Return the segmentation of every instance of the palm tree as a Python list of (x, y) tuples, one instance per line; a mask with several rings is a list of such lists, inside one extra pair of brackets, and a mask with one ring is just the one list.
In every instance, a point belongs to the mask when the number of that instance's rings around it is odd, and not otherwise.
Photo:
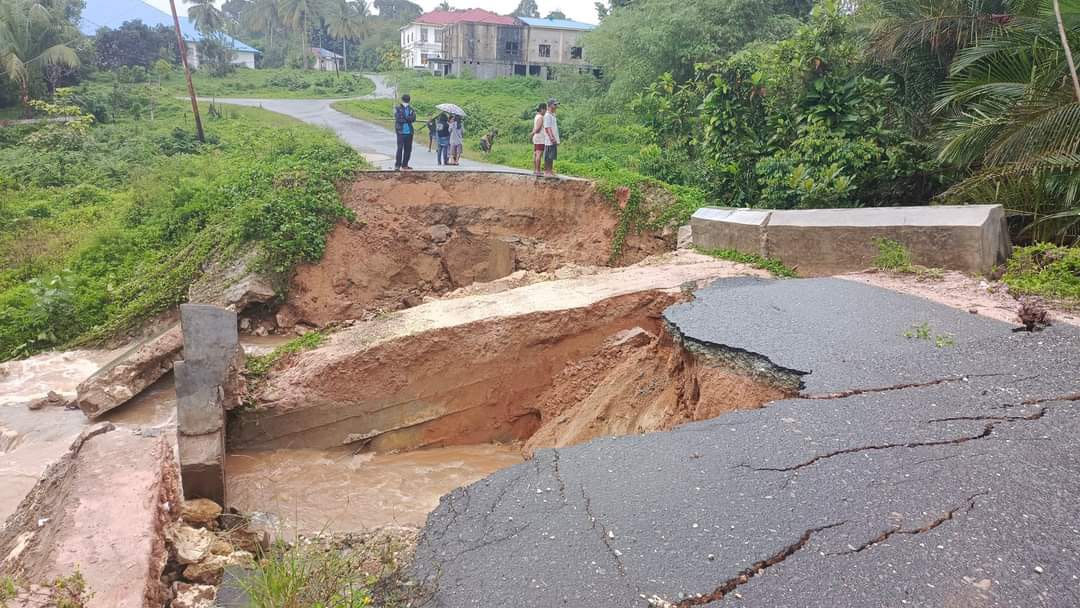
[(74, 50), (66, 42), (75, 39), (78, 35), (70, 21), (60, 15), (55, 14), (35, 0), (4, 0), (0, 5), (0, 73), (6, 74), (19, 88), (21, 102), (27, 117), (31, 115), (29, 103), (31, 83), (35, 77), (40, 77), (46, 68), (52, 66), (77, 67), (80, 61)]
[(268, 50), (273, 49), (273, 39), (275, 30), (281, 25), (278, 9), (278, 0), (255, 0), (243, 13), (244, 25), (251, 30), (268, 36)]
[(347, 0), (332, 0), (327, 6), (323, 17), (330, 35), (343, 41), (343, 55), (345, 59), (345, 69), (347, 72), (347, 41), (362, 36), (366, 18), (360, 16), (356, 6)]
[(1027, 14), (1013, 16), (971, 47), (958, 52), (935, 108), (935, 113), (946, 118), (940, 149), (940, 159), (970, 171), (970, 176), (944, 193), (944, 199), (959, 202), (978, 200), (1003, 202), (1012, 212), (1029, 217), (1028, 236), (1062, 241), (1079, 237), (1080, 215), (1080, 98), (1076, 91), (1067, 49), (1080, 43), (1080, 26), (1065, 30), (1048, 4), (1040, 4)]
[(449, 12), (454, 10), (448, 1), (445, 0), (439, 4), (436, 8), (436, 10), (441, 11)]
[(298, 32), (298, 42), (301, 46), (300, 51), (306, 68), (308, 63), (310, 38), (308, 22), (312, 19), (320, 18), (321, 0), (279, 0), (278, 9), (283, 22), (290, 26), (294, 31)]
[(216, 7), (213, 0), (184, 0), (188, 3), (193, 5), (188, 9), (188, 16), (200, 32), (206, 33), (221, 32), (225, 25), (225, 17), (221, 10)]

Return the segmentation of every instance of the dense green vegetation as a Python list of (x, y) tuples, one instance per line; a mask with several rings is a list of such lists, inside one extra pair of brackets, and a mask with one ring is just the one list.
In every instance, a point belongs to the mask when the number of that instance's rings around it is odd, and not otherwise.
[[(204, 98), (221, 97), (246, 98), (337, 98), (367, 95), (373, 92), (375, 87), (371, 80), (359, 74), (325, 72), (296, 69), (258, 69), (238, 68), (226, 77), (215, 76), (203, 71), (194, 71), (193, 82), (199, 96)], [(184, 96), (188, 94), (182, 71), (169, 65), (167, 70), (143, 70), (137, 67), (123, 68), (114, 72), (100, 72), (91, 79), (94, 83), (109, 84), (119, 80), (122, 84), (134, 83), (159, 84), (167, 95)]]
[(266, 269), (283, 273), (300, 260), (320, 260), (328, 231), (338, 219), (351, 215), (341, 203), (334, 185), (360, 167), (360, 157), (330, 134), (260, 110), (228, 109), (207, 121), (208, 143), (200, 146), (190, 132), (190, 116), (182, 102), (162, 98), (155, 117), (107, 114), (109, 121), (78, 132), (69, 125), (0, 130), (0, 298), (0, 360), (46, 348), (105, 337), (132, 328), (142, 320), (183, 300), (202, 264), (212, 255), (229, 256), (256, 246)]
[(1002, 280), (1015, 292), (1042, 296), (1058, 302), (1067, 306), (1080, 307), (1080, 247), (1061, 247), (1044, 243), (1032, 246), (1015, 249), (1013, 257), (1009, 260), (1007, 271)]

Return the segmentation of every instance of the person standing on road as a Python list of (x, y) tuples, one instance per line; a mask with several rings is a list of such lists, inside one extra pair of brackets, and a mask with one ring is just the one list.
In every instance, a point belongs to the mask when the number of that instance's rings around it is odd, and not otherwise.
[(447, 115), (444, 113), (438, 117), (436, 129), (437, 143), (437, 156), (439, 165), (449, 165), (450, 129), (449, 120)]
[(536, 111), (532, 133), (532, 142), (534, 146), (534, 174), (538, 177), (542, 175), (542, 166), (545, 148), (546, 139), (546, 135), (544, 131), (544, 120), (547, 109), (547, 104), (540, 103)]
[(556, 115), (559, 102), (554, 98), (548, 100), (547, 105), (547, 111), (543, 119), (545, 138), (544, 158), (545, 168), (545, 176), (550, 177), (555, 177), (554, 167), (554, 163), (557, 159), (560, 140)]
[(429, 146), (428, 148), (429, 152), (433, 151), (433, 146), (435, 139), (436, 118), (433, 116), (426, 124), (429, 136)]
[(397, 146), (395, 160), (395, 170), (402, 170), (411, 171), (412, 169), (409, 165), (412, 151), (414, 131), (414, 123), (416, 119), (415, 110), (410, 106), (411, 98), (407, 93), (401, 97), (402, 103), (395, 108), (395, 130), (397, 137)]
[(464, 138), (463, 123), (463, 118), (458, 116), (451, 116), (450, 123), (450, 145), (451, 165), (459, 165), (459, 161), (463, 151), (463, 142)]

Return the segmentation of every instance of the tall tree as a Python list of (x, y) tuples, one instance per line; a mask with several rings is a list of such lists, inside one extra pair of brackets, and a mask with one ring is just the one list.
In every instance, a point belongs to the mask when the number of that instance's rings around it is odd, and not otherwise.
[(556, 10), (549, 12), (546, 19), (560, 19), (564, 20), (567, 19), (566, 15), (560, 10)]
[(436, 8), (436, 10), (448, 12), (455, 10), (448, 1), (445, 0), (439, 4)]
[(219, 32), (223, 30), (225, 25), (225, 17), (221, 10), (216, 7), (213, 0), (186, 0), (184, 1), (192, 5), (188, 10), (188, 16), (200, 32), (207, 33)]
[(330, 35), (342, 41), (342, 53), (345, 58), (344, 70), (348, 71), (348, 49), (347, 44), (349, 40), (355, 40), (363, 35), (366, 19), (360, 13), (356, 5), (348, 0), (331, 0), (327, 6), (323, 17)]
[(520, 2), (516, 9), (510, 14), (513, 16), (519, 17), (540, 18), (540, 13), (536, 0), (520, 0)]
[(242, 22), (249, 30), (263, 34), (267, 37), (268, 42), (267, 51), (274, 49), (274, 33), (282, 26), (278, 8), (278, 0), (252, 0), (242, 14)]
[(378, 11), (380, 18), (398, 22), (407, 21), (411, 21), (423, 13), (423, 8), (416, 4), (407, 0), (374, 0), (374, 8)]
[(78, 55), (67, 43), (78, 37), (78, 33), (62, 11), (52, 10), (34, 0), (4, 0), (0, 5), (0, 73), (6, 74), (17, 86), (25, 115), (29, 118), (31, 111), (29, 104), (32, 81), (42, 78), (46, 69), (52, 66), (75, 67), (79, 65)]
[(297, 36), (298, 44), (304, 67), (308, 67), (308, 59), (311, 55), (310, 46), (310, 32), (309, 23), (320, 18), (320, 10), (323, 4), (318, 0), (279, 0), (278, 9), (283, 22), (291, 28)]

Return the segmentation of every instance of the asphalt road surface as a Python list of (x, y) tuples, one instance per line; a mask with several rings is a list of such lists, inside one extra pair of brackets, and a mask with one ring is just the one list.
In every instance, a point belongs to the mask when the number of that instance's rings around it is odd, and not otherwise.
[[(393, 169), (396, 146), (396, 136), (394, 132), (375, 124), (351, 117), (332, 108), (332, 104), (341, 100), (325, 99), (264, 99), (214, 98), (217, 103), (255, 107), (259, 107), (295, 118), (306, 123), (331, 129), (344, 141), (364, 155), (376, 168), (387, 170)], [(435, 151), (427, 151), (427, 137), (425, 129), (416, 139), (410, 164), (416, 170), (474, 171), (491, 171), (521, 173), (529, 172), (503, 166), (462, 159), (459, 166), (438, 165)], [(359, 99), (381, 99), (394, 97), (394, 92), (380, 75), (365, 75), (376, 84), (376, 90), (373, 94)], [(478, 133), (469, 135), (479, 137)]]
[(733, 279), (698, 292), (697, 301), (668, 309), (664, 317), (691, 341), (751, 357), (762, 373), (796, 374), (803, 381), (802, 397), (654, 434), (597, 440), (580, 446), (538, 452), (534, 459), (449, 494), (430, 516), (418, 550), (418, 572), (433, 593), (433, 605), (508, 607), (694, 605), (762, 607), (1031, 606), (1080, 606), (1080, 330), (1063, 324), (1038, 333), (1014, 333), (1009, 325), (908, 296), (846, 281), (827, 279), (776, 281)]

